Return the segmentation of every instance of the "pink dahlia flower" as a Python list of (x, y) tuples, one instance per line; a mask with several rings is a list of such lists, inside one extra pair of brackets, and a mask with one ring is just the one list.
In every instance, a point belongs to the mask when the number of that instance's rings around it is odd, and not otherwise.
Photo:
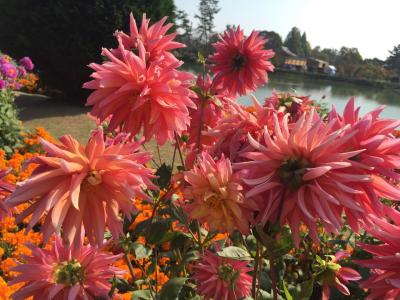
[(329, 119), (336, 121), (335, 127), (338, 128), (346, 126), (348, 127), (347, 131), (355, 131), (356, 133), (346, 144), (347, 149), (352, 150), (365, 149), (351, 161), (354, 167), (362, 169), (373, 178), (371, 185), (378, 196), (394, 200), (400, 200), (400, 189), (394, 186), (391, 182), (400, 180), (400, 173), (396, 170), (400, 170), (400, 139), (395, 138), (392, 134), (395, 129), (400, 126), (400, 120), (388, 119), (380, 119), (379, 115), (385, 107), (378, 108), (362, 117), (358, 117), (360, 108), (355, 108), (354, 103), (354, 96), (348, 102), (344, 110), (343, 116), (338, 115), (334, 108), (329, 115)]
[(9, 286), (23, 281), (26, 284), (12, 295), (12, 299), (26, 299), (32, 296), (34, 300), (45, 299), (74, 299), (79, 300), (88, 299), (93, 300), (99, 297), (103, 299), (110, 299), (108, 295), (111, 288), (111, 284), (109, 280), (124, 273), (124, 271), (110, 265), (123, 255), (111, 255), (96, 248), (89, 245), (85, 246), (81, 245), (77, 248), (67, 248), (62, 242), (60, 238), (56, 237), (51, 249), (42, 249), (32, 245), (27, 246), (33, 251), (31, 256), (24, 256), (25, 263), (14, 267), (13, 271), (21, 273), (16, 278), (9, 282)]
[[(128, 50), (135, 50), (139, 48), (139, 44), (142, 43), (145, 49), (146, 55), (146, 59), (150, 62), (157, 60), (161, 60), (163, 65), (177, 62), (178, 61), (170, 51), (185, 47), (184, 44), (174, 41), (177, 34), (176, 32), (169, 34), (165, 34), (173, 27), (173, 23), (164, 24), (168, 17), (163, 18), (151, 26), (149, 26), (151, 20), (146, 18), (146, 14), (143, 14), (140, 28), (138, 29), (137, 25), (132, 13), (130, 15), (130, 34), (128, 35), (120, 31), (115, 32), (115, 36), (122, 41), (124, 48)], [(118, 55), (119, 49), (112, 50), (113, 54)]]
[(399, 238), (400, 234), (400, 213), (392, 208), (386, 207), (386, 212), (393, 224), (371, 215), (373, 225), (365, 227), (368, 233), (383, 242), (378, 245), (372, 245), (360, 243), (359, 247), (373, 255), (372, 259), (353, 261), (364, 267), (371, 269), (371, 273), (369, 278), (360, 284), (360, 288), (370, 289), (370, 293), (366, 299), (368, 300), (379, 299), (389, 300), (396, 299), (400, 299), (400, 242)]
[(337, 234), (342, 226), (342, 217), (343, 210), (351, 226), (356, 227), (357, 221), (352, 221), (365, 218), (367, 213), (374, 209), (379, 203), (378, 199), (373, 198), (377, 203), (370, 200), (362, 188), (362, 183), (371, 181), (370, 177), (364, 174), (349, 173), (348, 168), (352, 166), (350, 159), (364, 150), (350, 151), (344, 150), (344, 146), (355, 133), (341, 135), (341, 131), (331, 131), (332, 123), (325, 124), (313, 110), (309, 114), (305, 114), (293, 125), (293, 129), (289, 130), (288, 119), (289, 115), (286, 115), (280, 124), (278, 118), (274, 115), (275, 124), (271, 134), (266, 128), (262, 137), (259, 142), (249, 135), (249, 143), (255, 150), (240, 154), (249, 161), (234, 164), (235, 169), (242, 169), (245, 174), (243, 180), (248, 187), (246, 198), (254, 198), (262, 209), (258, 215), (258, 222), (264, 224), (268, 221), (274, 222), (278, 220), (282, 224), (288, 222), (294, 235), (295, 244), (299, 246), (299, 227), (302, 222), (309, 228), (311, 238), (316, 242), (319, 242), (316, 220), (320, 220), (327, 231)]
[(211, 230), (219, 230), (223, 232), (231, 232), (237, 229), (244, 234), (249, 233), (249, 224), (251, 221), (251, 212), (258, 208), (253, 201), (245, 199), (242, 193), (242, 187), (239, 183), (239, 178), (233, 173), (230, 161), (223, 156), (219, 160), (215, 161), (208, 153), (203, 152), (196, 166), (192, 170), (184, 172), (184, 179), (189, 185), (184, 191), (185, 198), (191, 201), (187, 208), (192, 218), (197, 219), (201, 222), (207, 222)]
[(338, 262), (343, 259), (351, 256), (347, 251), (338, 251), (335, 255), (330, 257), (329, 261), (324, 261), (321, 259), (318, 260), (316, 270), (318, 274), (317, 278), (323, 287), (322, 296), (322, 300), (329, 300), (330, 298), (331, 287), (335, 287), (343, 294), (347, 296), (350, 295), (350, 292), (346, 285), (351, 281), (357, 281), (361, 279), (361, 277), (359, 273), (353, 269), (348, 267), (342, 267)]
[(6, 217), (11, 215), (11, 211), (10, 210), (7, 206), (4, 201), (7, 196), (15, 190), (15, 186), (7, 182), (3, 179), (9, 172), (9, 170), (3, 170), (1, 171), (0, 172), (0, 220), (1, 220)]
[(252, 280), (251, 276), (248, 273), (253, 269), (247, 266), (248, 262), (246, 261), (239, 261), (229, 258), (221, 257), (207, 250), (200, 262), (194, 266), (194, 279), (196, 280), (198, 292), (207, 299), (213, 299), (218, 300), (222, 299), (227, 300), (234, 300), (243, 298), (250, 296)]
[(210, 58), (213, 65), (213, 70), (217, 79), (222, 85), (222, 87), (234, 95), (238, 94), (243, 95), (255, 90), (259, 86), (265, 84), (268, 80), (267, 72), (273, 72), (274, 66), (267, 60), (274, 56), (274, 51), (263, 49), (267, 40), (262, 38), (259, 33), (254, 31), (246, 38), (242, 29), (238, 26), (237, 30), (231, 29), (225, 32), (218, 42), (213, 44), (216, 51)]
[(124, 131), (136, 135), (142, 131), (147, 141), (154, 135), (159, 144), (163, 144), (168, 140), (174, 140), (174, 132), (181, 134), (189, 125), (190, 121), (188, 108), (196, 108), (191, 98), (194, 94), (189, 88), (192, 75), (186, 72), (177, 71), (178, 63), (171, 64), (163, 67), (154, 62), (147, 67), (143, 45), (139, 42), (139, 56), (130, 51), (126, 50), (120, 40), (119, 46), (121, 57), (119, 58), (114, 55), (107, 49), (103, 49), (102, 54), (108, 59), (102, 64), (91, 63), (90, 67), (95, 71), (91, 76), (93, 80), (84, 84), (85, 88), (96, 90), (88, 97), (86, 105), (94, 107), (90, 113), (102, 122), (110, 117), (109, 130), (114, 130), (120, 127)]
[[(254, 111), (249, 111), (244, 107), (231, 101), (228, 112), (228, 116), (220, 120), (218, 124), (206, 134), (214, 138), (216, 142), (215, 143), (209, 152), (218, 157), (223, 154), (233, 162), (237, 162), (243, 160), (240, 156), (241, 153), (250, 151), (252, 148), (248, 141), (248, 132), (257, 139), (261, 136), (265, 126), (270, 130), (274, 126), (273, 115), (276, 111), (269, 107), (261, 106), (255, 97), (252, 97)], [(278, 119), (281, 121), (283, 117), (283, 113), (278, 113)]]
[(202, 75), (199, 74), (197, 78), (196, 87), (195, 87), (197, 95), (193, 99), (197, 107), (196, 109), (190, 109), (190, 115), (191, 119), (190, 126), (188, 130), (189, 135), (189, 139), (188, 143), (196, 145), (199, 134), (199, 128), (201, 124), (200, 139), (200, 144), (203, 146), (210, 146), (216, 139), (210, 135), (204, 134), (219, 124), (219, 123), (224, 116), (224, 112), (232, 100), (228, 96), (224, 94), (222, 90), (218, 89), (213, 86), (213, 82), (207, 73), (203, 81)]
[(140, 142), (133, 142), (117, 143), (106, 146), (103, 137), (103, 131), (101, 126), (93, 133), (85, 148), (69, 135), (61, 137), (59, 144), (53, 144), (42, 139), (41, 143), (48, 156), (35, 157), (32, 161), (39, 165), (28, 179), (18, 185), (16, 191), (7, 199), (6, 203), (11, 206), (16, 206), (24, 202), (33, 201), (32, 205), (18, 216), (18, 220), (22, 220), (29, 215), (33, 215), (28, 225), (28, 231), (42, 216), (46, 216), (42, 229), (46, 241), (53, 232), (60, 233), (61, 227), (64, 238), (70, 245), (74, 240), (78, 243), (81, 235), (82, 224), (91, 244), (102, 244), (106, 225), (116, 239), (122, 232), (122, 221), (119, 214), (121, 209), (128, 218), (135, 210), (133, 199), (137, 196), (146, 198), (142, 188), (155, 188), (150, 179), (154, 177), (151, 170), (143, 165), (151, 159), (150, 154), (139, 152)]

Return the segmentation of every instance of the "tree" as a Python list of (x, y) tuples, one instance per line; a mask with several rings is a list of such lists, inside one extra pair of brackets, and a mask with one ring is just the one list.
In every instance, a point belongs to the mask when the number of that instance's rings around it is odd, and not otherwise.
[(363, 61), (362, 57), (359, 52), (357, 48), (354, 48), (342, 47), (339, 52), (338, 60), (337, 65), (338, 71), (343, 75), (349, 77), (354, 77), (356, 73), (359, 69)]
[(307, 39), (305, 31), (301, 37), (301, 42), (305, 58), (306, 57), (310, 57), (311, 55), (311, 48), (310, 44), (307, 40)]
[(90, 69), (86, 66), (93, 61), (101, 62), (101, 47), (111, 48), (117, 46), (113, 33), (116, 29), (129, 31), (129, 14), (131, 10), (139, 24), (144, 11), (154, 22), (165, 16), (170, 16), (169, 22), (174, 20), (175, 8), (173, 0), (88, 0), (82, 1), (60, 0), (41, 0), (39, 5), (36, 0), (18, 0), (12, 1), (0, 0), (0, 40), (1, 50), (15, 57), (30, 56), (35, 63), (45, 84), (51, 87), (65, 92), (70, 95), (72, 99), (80, 100), (87, 95), (81, 87), (83, 83), (89, 79)]
[(273, 31), (262, 31), (261, 30), (260, 35), (268, 40), (264, 48), (271, 49), (275, 52), (275, 56), (272, 58), (271, 62), (276, 66), (282, 65), (284, 62), (284, 54), (282, 50), (283, 43), (282, 40), (281, 36), (277, 33)]
[(397, 73), (400, 82), (400, 44), (393, 48), (393, 50), (389, 51), (390, 55), (387, 59), (386, 61), (387, 67)]
[(293, 52), (299, 56), (304, 56), (304, 51), (302, 43), (302, 39), (300, 30), (297, 27), (293, 27), (289, 33), (288, 34), (285, 40), (284, 45), (289, 48), (289, 50)]
[(182, 10), (178, 10), (176, 13), (176, 26), (179, 33), (176, 40), (186, 45), (186, 47), (181, 49), (176, 53), (178, 57), (186, 62), (190, 62), (195, 63), (196, 59), (196, 50), (197, 44), (193, 38), (193, 29), (192, 22), (190, 21), (186, 12)]
[[(200, 15), (195, 14), (195, 18), (199, 20), (199, 24), (197, 30), (200, 40), (203, 44), (205, 51), (210, 41), (210, 36), (212, 35), (214, 27), (214, 23), (215, 15), (221, 10), (218, 6), (218, 0), (200, 0), (199, 9)], [(207, 52), (203, 54), (208, 54)]]

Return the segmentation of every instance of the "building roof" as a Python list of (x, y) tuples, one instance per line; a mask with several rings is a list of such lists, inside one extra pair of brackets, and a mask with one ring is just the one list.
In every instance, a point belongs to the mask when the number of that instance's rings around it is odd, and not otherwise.
[(286, 46), (282, 46), (282, 51), (287, 55), (293, 57), (297, 57), (297, 54), (296, 54), (289, 50)]

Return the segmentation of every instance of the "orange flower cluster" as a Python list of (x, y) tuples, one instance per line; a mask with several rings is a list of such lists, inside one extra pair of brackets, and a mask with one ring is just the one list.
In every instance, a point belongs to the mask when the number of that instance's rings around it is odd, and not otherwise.
[(37, 74), (31, 73), (27, 73), (24, 77), (16, 79), (18, 84), (22, 85), (22, 89), (26, 91), (27, 92), (31, 93), (37, 90), (38, 86), (39, 77)]

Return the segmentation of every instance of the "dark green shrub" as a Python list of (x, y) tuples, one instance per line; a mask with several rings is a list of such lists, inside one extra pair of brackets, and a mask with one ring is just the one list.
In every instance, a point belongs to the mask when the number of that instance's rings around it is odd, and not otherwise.
[(17, 111), (14, 105), (14, 97), (11, 91), (4, 89), (0, 90), (0, 149), (2, 149), (8, 154), (12, 153), (14, 147), (20, 146), (21, 141), (21, 137), (20, 133), (22, 129), (20, 120), (19, 122)]
[(163, 16), (169, 16), (174, 18), (174, 0), (39, 0), (0, 0), (0, 44), (3, 50), (13, 56), (18, 57), (29, 55), (35, 63), (45, 84), (62, 91), (69, 95), (80, 96), (75, 98), (82, 101), (82, 83), (87, 81), (90, 71), (86, 66), (91, 62), (100, 60), (101, 47), (115, 47), (115, 40), (112, 36), (116, 29), (127, 31), (129, 27), (129, 14), (131, 10), (138, 21), (144, 11), (155, 22)]

